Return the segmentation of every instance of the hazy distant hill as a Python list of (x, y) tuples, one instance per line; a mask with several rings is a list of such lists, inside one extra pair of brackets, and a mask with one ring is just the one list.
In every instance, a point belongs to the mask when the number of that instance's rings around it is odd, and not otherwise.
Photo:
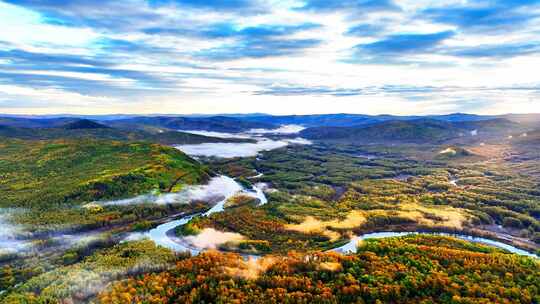
[(436, 142), (469, 136), (470, 137), (497, 133), (510, 132), (520, 127), (518, 124), (505, 119), (499, 119), (468, 121), (447, 121), (423, 118), (412, 120), (395, 120), (376, 123), (368, 125), (364, 125), (349, 127), (317, 127), (305, 129), (301, 132), (301, 136), (309, 139), (330, 140), (344, 140), (368, 142), (384, 142), (388, 141), (417, 143), (432, 142)]
[(295, 115), (279, 116), (265, 115), (245, 117), (241, 119), (256, 122), (278, 124), (292, 124), (303, 125), (308, 127), (323, 126), (345, 126), (360, 125), (360, 124), (377, 122), (384, 120), (368, 115), (346, 114), (323, 114), (321, 115)]
[(454, 122), (453, 125), (458, 128), (464, 128), (470, 130), (476, 129), (481, 130), (488, 132), (501, 131), (506, 131), (510, 132), (514, 129), (519, 129), (524, 128), (519, 123), (509, 120), (505, 118), (495, 118), (493, 119), (477, 121), (470, 121)]
[(69, 123), (63, 126), (61, 126), (65, 129), (71, 130), (82, 129), (108, 129), (109, 127), (99, 123), (86, 119), (81, 119)]
[(0, 125), (15, 127), (32, 128), (40, 128), (59, 127), (75, 121), (80, 120), (77, 118), (64, 118), (66, 117), (58, 118), (31, 118), (9, 117), (0, 117)]
[(28, 128), (0, 125), (0, 137), (13, 138), (29, 140), (73, 139), (82, 138), (86, 138), (103, 139), (125, 141), (146, 141), (170, 145), (177, 144), (193, 144), (223, 142), (245, 142), (251, 140), (245, 139), (228, 139), (205, 136), (175, 131), (167, 131), (155, 132), (133, 129), (132, 130), (112, 128), (86, 119), (72, 121), (59, 127), (49, 128)]
[(158, 117), (141, 117), (120, 120), (108, 121), (106, 125), (119, 127), (134, 126), (151, 126), (164, 128), (174, 130), (202, 130), (222, 132), (240, 132), (252, 129), (273, 129), (278, 127), (277, 125), (270, 123), (262, 122), (258, 122), (222, 116), (204, 117), (166, 117), (162, 116)]
[(331, 114), (309, 115), (298, 115), (276, 116), (268, 115), (250, 116), (242, 117), (242, 119), (257, 122), (280, 124), (296, 124), (303, 125), (307, 127), (332, 126), (340, 127), (364, 125), (387, 121), (402, 121), (415, 120), (424, 118), (437, 120), (454, 122), (461, 121), (473, 121), (488, 120), (494, 118), (493, 116), (483, 116), (471, 114), (455, 113), (454, 114), (425, 116), (405, 116), (383, 115), (344, 114)]
[(247, 114), (199, 115), (150, 115), (146, 116), (120, 115), (77, 115), (11, 116), (0, 117), (0, 124), (10, 126), (34, 128), (55, 127), (81, 119), (96, 121), (111, 126), (129, 129), (155, 127), (170, 129), (222, 131), (220, 132), (238, 132), (256, 128), (271, 129), (283, 124), (299, 124), (307, 127), (330, 126), (354, 126), (371, 124), (379, 122), (397, 120), (405, 121), (425, 118), (452, 122), (489, 120), (496, 118), (505, 118), (517, 122), (540, 122), (540, 115), (532, 114), (496, 116), (489, 116), (460, 113), (456, 113), (444, 115), (414, 116), (347, 114), (342, 113), (334, 114), (299, 115), (289, 115), (279, 116), (257, 113)]
[(156, 115), (140, 116), (118, 115), (102, 115), (80, 116), (72, 115), (63, 117), (59, 115), (37, 116), (8, 116), (0, 117), (0, 125), (31, 128), (46, 128), (57, 127), (83, 119), (94, 121), (105, 125), (128, 130), (139, 129), (147, 131), (158, 131), (158, 129), (183, 130), (202, 130), (235, 133), (255, 129), (272, 129), (284, 124), (295, 124), (307, 127), (321, 127), (325, 126), (348, 127), (373, 124), (388, 121), (406, 121), (422, 119), (430, 119), (451, 122), (466, 122), (481, 121), (504, 118), (530, 128), (540, 128), (540, 114), (513, 114), (497, 116), (491, 116), (461, 113), (455, 113), (443, 115), (413, 116), (378, 115), (350, 114), (344, 114), (288, 115), (278, 116), (256, 113), (248, 114), (198, 115)]
[(301, 132), (301, 136), (311, 139), (343, 139), (373, 141), (408, 141), (412, 142), (437, 140), (450, 137), (454, 135), (457, 136), (457, 132), (452, 127), (452, 123), (433, 120), (427, 120), (426, 119), (411, 121), (398, 121), (396, 120), (378, 123), (367, 126), (343, 127), (321, 127), (309, 128)]
[(511, 121), (519, 123), (522, 125), (535, 129), (540, 128), (540, 114), (507, 114), (509, 115), (504, 115), (503, 117)]

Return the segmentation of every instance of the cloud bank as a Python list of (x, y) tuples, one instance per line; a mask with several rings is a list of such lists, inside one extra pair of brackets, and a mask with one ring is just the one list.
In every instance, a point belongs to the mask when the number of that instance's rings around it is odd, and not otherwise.
[[(495, 114), (509, 112), (540, 112), (538, 82), (531, 73), (540, 67), (540, 2), (491, 0), (469, 1), (356, 0), (334, 1), (311, 0), (270, 2), (254, 0), (200, 1), (187, 0), (61, 1), (0, 0), (0, 23), (5, 30), (0, 33), (0, 113), (74, 113), (89, 114), (112, 113), (232, 113), (265, 112), (277, 114), (295, 113), (299, 114), (345, 112), (375, 114), (432, 114), (454, 112), (467, 112)], [(437, 88), (430, 91), (395, 91), (395, 88)], [(511, 87), (529, 88), (520, 90), (499, 89)]]

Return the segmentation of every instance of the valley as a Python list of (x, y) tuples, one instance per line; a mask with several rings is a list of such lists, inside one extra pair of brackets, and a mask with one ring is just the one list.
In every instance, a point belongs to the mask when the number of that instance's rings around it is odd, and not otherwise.
[(515, 1), (311, 0), (120, 0), (114, 1), (0, 0), (0, 304), (540, 304), (540, 31), (540, 0)]
[[(463, 117), (459, 123), (444, 118), (384, 119), (358, 125), (355, 117), (346, 116), (335, 126), (329, 126), (331, 119), (274, 117), (218, 117), (192, 119), (143, 117), (106, 121), (56, 119), (45, 122), (10, 118), (0, 130), (0, 227), (0, 303), (57, 303), (70, 302), (117, 303), (212, 302), (237, 300), (266, 303), (268, 299), (293, 302), (348, 303), (362, 297), (366, 304), (397, 296), (405, 302), (448, 302), (458, 296), (466, 301), (511, 299), (517, 303), (534, 303), (540, 299), (540, 157), (535, 127), (500, 117)], [(478, 277), (479, 271), (493, 274)], [(449, 256), (456, 262), (448, 265)]]

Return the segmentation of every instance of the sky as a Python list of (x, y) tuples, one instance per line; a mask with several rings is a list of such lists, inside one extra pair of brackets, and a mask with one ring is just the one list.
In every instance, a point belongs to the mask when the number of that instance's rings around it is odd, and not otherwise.
[(0, 0), (0, 114), (121, 114), (259, 113), (282, 114), (349, 113), (410, 115), (463, 112), (481, 114), (540, 113), (540, 0), (342, 0), (263, 1), (253, 0), (74, 0), (70, 1)]

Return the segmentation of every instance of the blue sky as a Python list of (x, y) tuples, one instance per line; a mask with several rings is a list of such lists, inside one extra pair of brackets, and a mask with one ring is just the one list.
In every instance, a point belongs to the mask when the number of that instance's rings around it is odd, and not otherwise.
[(334, 113), (338, 112), (380, 114), (435, 114), (457, 112), (488, 114), (540, 112), (540, 0), (437, 0), (350, 0), (338, 1), (316, 0), (291, 1), (213, 0), (151, 0), (101, 1), (79, 0), (70, 1), (8, 0), (0, 2), (0, 113), (21, 114), (71, 113), (76, 114), (139, 113), (236, 113), (263, 112), (275, 114)]

